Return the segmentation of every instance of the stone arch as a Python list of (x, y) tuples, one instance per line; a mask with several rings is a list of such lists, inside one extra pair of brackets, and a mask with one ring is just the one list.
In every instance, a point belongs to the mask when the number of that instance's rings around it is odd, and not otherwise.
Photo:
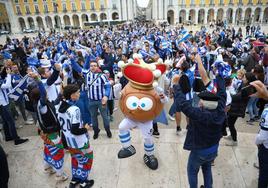
[(241, 21), (242, 23), (242, 8), (238, 8), (236, 11), (235, 16), (235, 21), (238, 26)]
[(118, 20), (119, 18), (119, 14), (117, 12), (113, 12), (115, 13), (112, 13), (112, 20)]
[(21, 17), (18, 19), (21, 30), (26, 29), (26, 26), (24, 18)]
[(107, 20), (107, 16), (106, 13), (100, 13), (100, 17), (99, 15), (101, 21), (106, 20)]
[(184, 23), (186, 20), (186, 10), (180, 10), (179, 15), (179, 23)]
[(90, 20), (93, 21), (98, 21), (98, 18), (96, 14), (94, 13), (93, 12), (90, 16)]
[(189, 13), (189, 22), (190, 20), (192, 24), (195, 23), (196, 11), (193, 9), (191, 9)]
[(233, 10), (234, 9), (231, 8), (227, 9), (226, 15), (227, 23), (232, 23), (233, 18), (234, 14), (233, 16)]
[(73, 21), (73, 25), (76, 27), (80, 27), (80, 23), (78, 15), (74, 14), (72, 17)]
[(27, 19), (30, 29), (35, 29), (34, 19), (32, 17), (28, 17)]
[(62, 24), (60, 16), (56, 15), (55, 17), (54, 15), (55, 27), (57, 28), (62, 27)]
[(83, 22), (88, 22), (89, 20), (88, 15), (86, 14), (82, 14), (81, 17), (82, 22), (85, 23)]
[(208, 24), (210, 22), (215, 22), (214, 17), (215, 19), (215, 13), (214, 9), (209, 9), (208, 11), (207, 20)]
[(266, 7), (264, 11), (262, 22), (266, 24), (268, 23), (268, 7)]
[(174, 12), (173, 10), (168, 10), (167, 15), (167, 19), (169, 24), (174, 25), (174, 22), (175, 18), (174, 15), (175, 17)]
[(44, 25), (42, 17), (38, 16), (36, 19), (38, 29), (40, 30), (44, 30), (45, 26), (44, 28)]
[(252, 9), (251, 8), (247, 8), (245, 12), (245, 23), (250, 24), (251, 24), (252, 20)]
[(200, 9), (198, 12), (198, 24), (204, 24), (205, 14), (205, 10), (204, 9)]
[(64, 15), (63, 17), (63, 21), (65, 26), (70, 26), (71, 24), (70, 17), (68, 15)]
[(254, 12), (254, 22), (260, 22), (261, 20), (260, 16), (261, 10), (261, 8), (259, 7), (257, 7)]
[(53, 28), (53, 25), (52, 20), (50, 16), (46, 16), (45, 19), (47, 29), (48, 28)]
[(224, 10), (221, 8), (217, 10), (217, 21), (223, 21), (223, 18)]

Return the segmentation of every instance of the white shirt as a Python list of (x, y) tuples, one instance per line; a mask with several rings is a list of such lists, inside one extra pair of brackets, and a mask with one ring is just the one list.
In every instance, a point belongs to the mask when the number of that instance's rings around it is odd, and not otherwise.
[(261, 128), (257, 136), (255, 141), (256, 145), (258, 145), (263, 144), (268, 150), (268, 108), (265, 108), (261, 116), (260, 128)]
[(8, 93), (8, 90), (12, 88), (11, 81), (11, 76), (9, 73), (5, 79), (4, 83), (1, 85), (0, 90), (0, 104), (1, 106), (5, 106), (9, 104), (9, 101), (7, 93)]

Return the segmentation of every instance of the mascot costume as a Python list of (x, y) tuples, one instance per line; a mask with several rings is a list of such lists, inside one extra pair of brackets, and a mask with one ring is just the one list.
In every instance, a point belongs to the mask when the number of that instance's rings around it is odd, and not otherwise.
[(118, 65), (121, 69), (122, 73), (129, 81), (129, 82), (124, 88), (121, 93), (120, 101), (119, 102), (120, 108), (125, 117), (119, 125), (119, 137), (122, 144), (122, 149), (118, 153), (118, 158), (126, 158), (131, 156), (136, 153), (135, 147), (131, 145), (130, 129), (137, 127), (141, 130), (144, 140), (144, 148), (145, 152), (144, 157), (144, 162), (150, 169), (155, 170), (158, 168), (158, 163), (157, 159), (154, 155), (154, 144), (152, 136), (152, 130), (153, 120), (160, 114), (163, 109), (164, 97), (159, 97), (161, 96), (156, 88), (158, 84), (155, 80), (161, 76), (166, 70), (166, 66), (161, 59), (157, 63), (151, 64), (146, 64), (140, 55), (134, 54), (133, 56), (134, 60), (130, 59), (126, 64), (123, 62), (119, 62)]

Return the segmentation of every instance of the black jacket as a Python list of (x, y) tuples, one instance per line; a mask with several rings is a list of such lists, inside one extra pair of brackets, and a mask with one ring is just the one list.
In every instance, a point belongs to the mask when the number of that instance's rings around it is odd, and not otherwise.
[(216, 80), (218, 86), (218, 90), (217, 94), (219, 98), (217, 108), (214, 110), (210, 110), (204, 109), (197, 107), (192, 107), (191, 101), (187, 101), (184, 94), (182, 92), (180, 86), (175, 86), (175, 97), (176, 105), (180, 105), (182, 111), (189, 119), (188, 131), (186, 137), (184, 144), (184, 149), (189, 150), (206, 149), (218, 144), (222, 135), (222, 127), (226, 117), (225, 110), (224, 112), (226, 101), (226, 97), (225, 84), (224, 79), (218, 76)]

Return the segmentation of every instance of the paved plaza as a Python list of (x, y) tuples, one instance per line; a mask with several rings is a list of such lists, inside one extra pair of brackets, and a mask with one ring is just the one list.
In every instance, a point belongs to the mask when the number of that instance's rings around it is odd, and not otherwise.
[[(91, 144), (94, 151), (94, 159), (92, 171), (90, 177), (94, 179), (96, 188), (133, 188), (188, 188), (187, 173), (187, 169), (188, 151), (183, 150), (183, 145), (186, 133), (185, 126), (185, 120), (184, 116), (182, 124), (183, 130), (179, 137), (175, 132), (175, 122), (169, 120), (169, 126), (159, 125), (160, 131), (160, 138), (155, 138), (156, 147), (156, 153), (159, 163), (159, 168), (155, 171), (149, 170), (143, 162), (143, 153), (144, 155), (142, 136), (139, 130), (135, 129), (131, 131), (132, 140), (133, 144), (137, 151), (135, 155), (127, 159), (117, 159), (117, 153), (121, 147), (119, 139), (117, 126), (123, 117), (121, 112), (118, 110), (114, 113), (115, 121), (111, 123), (113, 138), (108, 139), (103, 128), (98, 139), (96, 140), (91, 139)], [(225, 146), (227, 140), (223, 138), (221, 140), (218, 157), (217, 157), (213, 168), (214, 188), (253, 188), (257, 187), (257, 182), (258, 170), (252, 166), (256, 160), (257, 148), (254, 143), (256, 134), (258, 131), (258, 124), (252, 125), (247, 125), (246, 121), (248, 117), (238, 120), (237, 124), (238, 134), (238, 147)], [(8, 158), (10, 170), (10, 188), (20, 188), (24, 187), (31, 188), (63, 188), (68, 187), (68, 181), (62, 183), (58, 183), (54, 180), (54, 176), (49, 176), (43, 172), (42, 157), (42, 141), (37, 134), (35, 125), (26, 125), (18, 131), (19, 135), (29, 138), (29, 142), (19, 146), (14, 146), (12, 142), (4, 143), (4, 148), (8, 154)], [(71, 163), (69, 153), (65, 153), (65, 170), (70, 177), (71, 175)], [(201, 170), (199, 176), (199, 186), (203, 182)], [(171, 102), (164, 108), (169, 109)], [(90, 132), (91, 138), (94, 132)]]

